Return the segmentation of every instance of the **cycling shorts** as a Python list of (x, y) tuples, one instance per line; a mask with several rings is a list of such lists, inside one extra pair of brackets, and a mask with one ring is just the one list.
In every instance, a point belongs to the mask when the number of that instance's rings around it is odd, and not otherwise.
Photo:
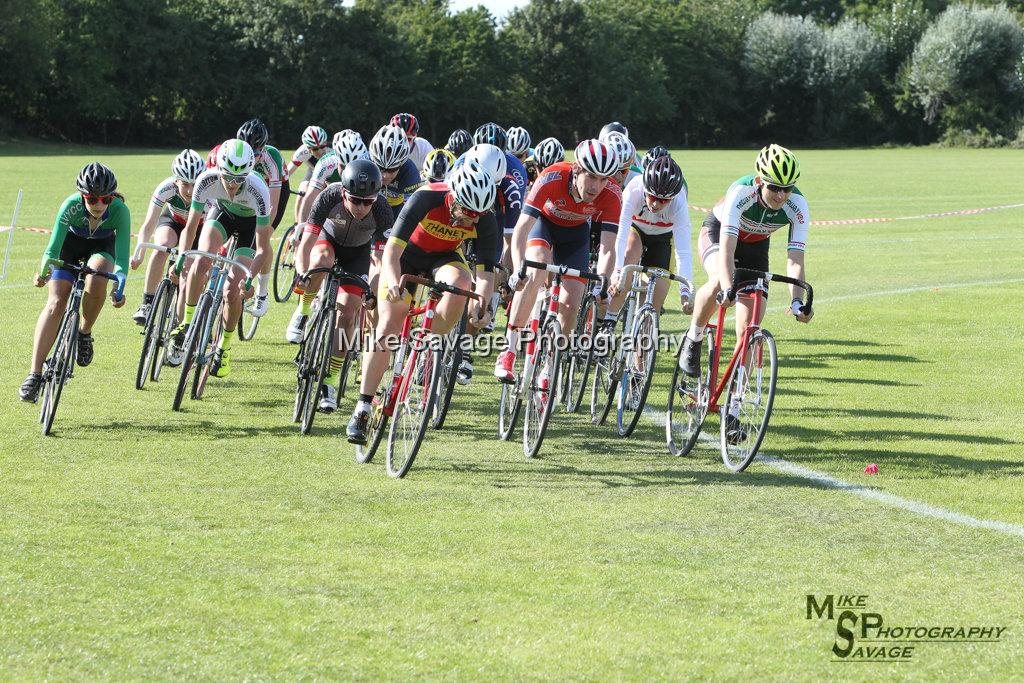
[[(59, 256), (60, 260), (66, 263), (77, 265), (88, 262), (93, 255), (101, 256), (114, 264), (116, 255), (116, 234), (112, 233), (106, 237), (96, 239), (83, 237), (68, 231), (63, 242)], [(75, 282), (76, 276), (68, 270), (60, 269), (54, 269), (50, 276), (55, 279)]]
[(543, 215), (538, 217), (528, 237), (527, 246), (542, 246), (552, 250), (552, 265), (562, 265), (585, 272), (589, 271), (589, 259), (591, 248), (591, 229), (585, 225), (574, 227), (565, 227), (554, 224)]

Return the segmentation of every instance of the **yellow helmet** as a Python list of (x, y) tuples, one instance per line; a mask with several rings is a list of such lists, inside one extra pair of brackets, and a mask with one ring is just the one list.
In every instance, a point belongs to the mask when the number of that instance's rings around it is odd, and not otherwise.
[(421, 170), (421, 174), (424, 179), (429, 182), (438, 182), (443, 180), (454, 164), (456, 160), (454, 154), (443, 148), (436, 148), (428, 153), (425, 159)]
[(768, 183), (785, 186), (792, 186), (800, 176), (800, 165), (794, 154), (788, 149), (776, 144), (771, 144), (761, 149), (757, 157), (755, 165), (757, 173), (761, 179)]

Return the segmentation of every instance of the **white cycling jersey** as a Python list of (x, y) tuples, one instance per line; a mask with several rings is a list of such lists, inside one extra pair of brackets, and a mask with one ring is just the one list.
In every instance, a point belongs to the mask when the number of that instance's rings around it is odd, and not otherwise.
[(270, 224), (269, 210), (270, 206), (270, 196), (267, 184), (260, 175), (253, 171), (249, 173), (245, 181), (239, 188), (234, 197), (229, 197), (221, 180), (221, 172), (217, 169), (208, 169), (201, 174), (196, 182), (191, 204), (191, 208), (200, 211), (214, 202), (228, 212), (240, 217), (255, 216), (257, 228)]
[(412, 146), (410, 157), (416, 165), (417, 169), (421, 169), (426, 157), (434, 148), (430, 142), (421, 137), (417, 137)]
[(713, 213), (721, 225), (721, 235), (732, 235), (742, 242), (755, 242), (768, 239), (774, 232), (784, 227), (789, 227), (788, 250), (805, 251), (810, 223), (810, 218), (807, 200), (796, 187), (780, 209), (772, 211), (760, 199), (761, 181), (755, 176), (749, 175), (735, 181), (728, 190), (724, 199), (714, 206)]
[(627, 184), (622, 194), (622, 209), (620, 215), (615, 249), (616, 271), (620, 273), (624, 265), (625, 254), (630, 232), (632, 228), (649, 235), (660, 235), (671, 232), (676, 261), (676, 273), (684, 276), (692, 282), (693, 270), (691, 244), (691, 223), (689, 215), (687, 189), (685, 184), (680, 194), (657, 213), (650, 211), (645, 202), (645, 193), (642, 176), (637, 176)]
[(151, 200), (152, 205), (158, 208), (162, 208), (166, 205), (171, 214), (183, 224), (187, 219), (189, 210), (189, 205), (179, 196), (175, 177), (171, 176), (160, 183), (154, 190)]

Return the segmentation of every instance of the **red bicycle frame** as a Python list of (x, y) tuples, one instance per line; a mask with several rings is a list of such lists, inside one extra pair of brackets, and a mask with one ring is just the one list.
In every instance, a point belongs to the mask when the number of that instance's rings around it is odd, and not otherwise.
[[(719, 306), (717, 325), (707, 325), (706, 334), (714, 334), (716, 354), (710, 368), (710, 379), (709, 386), (715, 387), (709, 399), (708, 411), (717, 413), (721, 411), (718, 401), (737, 363), (747, 363), (746, 348), (751, 337), (760, 327), (759, 321), (761, 317), (764, 299), (764, 293), (759, 290), (754, 290), (750, 296), (753, 298), (753, 309), (751, 319), (738, 340), (730, 361), (719, 383), (718, 378), (720, 351), (721, 351), (726, 309)], [(761, 351), (759, 348), (756, 361), (759, 365), (762, 361)]]

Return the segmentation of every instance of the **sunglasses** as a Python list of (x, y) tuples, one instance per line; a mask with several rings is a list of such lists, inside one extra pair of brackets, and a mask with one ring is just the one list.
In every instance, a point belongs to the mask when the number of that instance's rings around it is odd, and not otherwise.
[(240, 185), (245, 181), (247, 176), (239, 175), (224, 174), (223, 177), (226, 183), (234, 185)]
[(781, 193), (787, 193), (793, 190), (794, 185), (783, 185), (767, 184), (767, 189), (772, 192)]
[(401, 170), (402, 166), (401, 166), (393, 168), (381, 169), (381, 173), (383, 174), (387, 174), (391, 173), (392, 174), (397, 173)]
[(653, 202), (665, 203), (670, 202), (673, 198), (660, 197), (656, 195), (650, 193), (646, 193), (646, 198), (647, 196), (648, 201)]
[(349, 194), (346, 193), (346, 197), (352, 204), (360, 206), (371, 206), (377, 201), (377, 195), (370, 197), (360, 197)]
[(82, 196), (85, 202), (91, 204), (101, 203), (105, 205), (108, 205), (112, 203), (114, 196), (112, 195), (99, 195), (83, 194)]
[(458, 203), (454, 203), (452, 208), (458, 208), (464, 217), (472, 219), (479, 218), (482, 214), (482, 212), (473, 211), (465, 207)]

